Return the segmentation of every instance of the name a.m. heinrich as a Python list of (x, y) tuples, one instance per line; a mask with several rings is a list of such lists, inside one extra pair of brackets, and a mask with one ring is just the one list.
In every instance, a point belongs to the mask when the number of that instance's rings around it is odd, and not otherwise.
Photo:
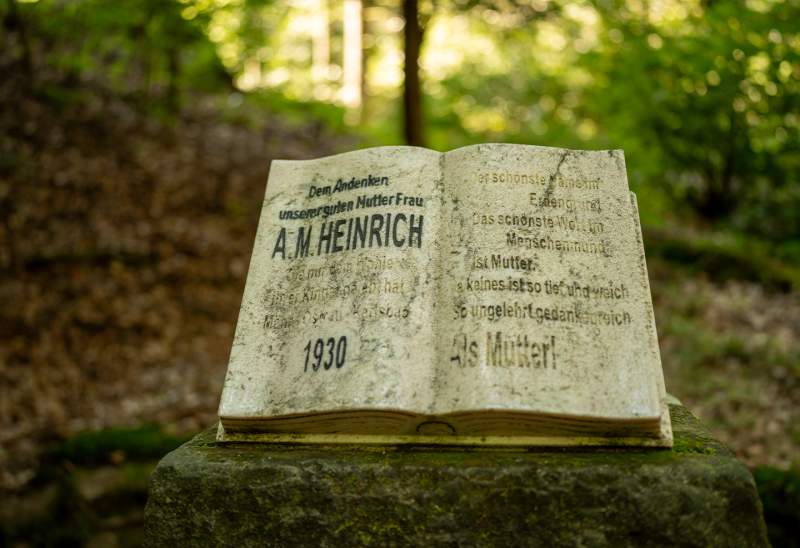
[(302, 226), (295, 229), (280, 228), (273, 247), (272, 258), (289, 259), (303, 258), (312, 255), (322, 255), (368, 248), (421, 248), (423, 238), (424, 214), (384, 213), (337, 219), (317, 225)]

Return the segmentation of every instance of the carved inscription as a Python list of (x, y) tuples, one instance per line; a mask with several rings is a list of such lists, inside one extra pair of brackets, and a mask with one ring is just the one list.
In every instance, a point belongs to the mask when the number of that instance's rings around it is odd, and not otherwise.
[(443, 154), (418, 148), (384, 147), (310, 161), (273, 163), (236, 334), (221, 408), (232, 417), (308, 414), (311, 410), (408, 410), (429, 415), (485, 409), (534, 411), (590, 417), (604, 411), (612, 416), (657, 416), (660, 404), (653, 374), (658, 357), (635, 205), (626, 184), (623, 155), (613, 152), (585, 152), (507, 145), (478, 145)]

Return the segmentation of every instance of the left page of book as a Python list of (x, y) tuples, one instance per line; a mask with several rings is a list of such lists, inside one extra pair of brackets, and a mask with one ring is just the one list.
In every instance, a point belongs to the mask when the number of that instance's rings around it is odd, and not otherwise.
[(441, 154), (426, 149), (410, 147), (379, 147), (313, 160), (272, 162), (221, 401), (219, 413), (222, 420), (243, 421), (341, 411), (374, 410), (422, 412), (429, 407), (432, 399), (434, 281), (439, 259), (437, 238), (442, 197)]

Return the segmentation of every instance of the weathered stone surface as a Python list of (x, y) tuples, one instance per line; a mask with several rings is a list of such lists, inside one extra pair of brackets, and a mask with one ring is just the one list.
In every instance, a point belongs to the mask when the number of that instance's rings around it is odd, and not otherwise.
[(313, 160), (273, 161), (219, 409), (220, 439), (238, 441), (256, 431), (287, 434), (413, 435), (439, 424), (436, 435), (496, 436), (506, 443), (551, 445), (547, 438), (568, 432), (585, 434), (581, 443), (605, 444), (604, 434), (630, 437), (626, 444), (671, 444), (663, 377), (635, 196), (628, 189), (623, 151), (582, 151), (514, 144), (479, 144), (441, 153), (416, 147), (376, 147)]
[(451, 546), (768, 546), (760, 504), (750, 472), (682, 406), (671, 406), (675, 441), (673, 450), (506, 450), (393, 447), (382, 448), (283, 446), (256, 444), (217, 445), (210, 429), (163, 459), (152, 476), (144, 523), (149, 546), (390, 546), (394, 545)]

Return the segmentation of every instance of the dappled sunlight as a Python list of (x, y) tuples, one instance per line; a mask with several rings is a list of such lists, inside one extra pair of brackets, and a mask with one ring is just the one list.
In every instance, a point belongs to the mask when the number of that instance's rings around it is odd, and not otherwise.
[[(428, 143), (441, 150), (475, 142), (508, 140), (587, 148), (610, 147), (628, 150), (632, 183), (642, 194), (645, 211), (661, 191), (710, 211), (711, 196), (728, 194), (741, 178), (761, 179), (760, 166), (777, 165), (781, 169), (798, 169), (789, 155), (775, 165), (763, 159), (748, 165), (751, 173), (725, 175), (733, 158), (740, 157), (745, 149), (756, 155), (779, 155), (796, 148), (799, 137), (796, 116), (785, 111), (786, 99), (800, 94), (800, 37), (789, 21), (791, 8), (781, 1), (750, 1), (744, 10), (724, 3), (710, 6), (700, 0), (623, 0), (612, 7), (586, 2), (538, 1), (512, 4), (478, 3), (465, 10), (460, 4), (420, 4), (424, 34), (419, 62)], [(396, 3), (389, 0), (367, 4), (362, 15), (361, 45), (347, 45), (344, 4), (309, 0), (251, 5), (238, 0), (183, 0), (183, 17), (208, 17), (204, 29), (240, 90), (277, 93), (295, 102), (319, 102), (343, 109), (342, 120), (373, 143), (387, 144), (401, 141), (396, 114), (404, 83), (403, 35), (405, 26)], [(740, 134), (735, 154), (724, 149), (731, 131)], [(688, 139), (706, 140), (707, 150), (680, 145)], [(722, 211), (734, 207), (725, 200), (714, 199)], [(790, 199), (794, 191), (782, 190), (780, 200)], [(685, 167), (681, 174), (674, 170), (675, 161)], [(742, 216), (740, 226), (756, 226)]]
[[(623, 149), (628, 181), (637, 198), (667, 385), (751, 466), (800, 470), (800, 64), (800, 3), (792, 0), (417, 0), (0, 0), (0, 270), (0, 293), (10, 304), (0, 309), (0, 382), (10, 397), (0, 399), (0, 487), (33, 488), (50, 446), (86, 429), (134, 427), (145, 421), (184, 435), (214, 422), (270, 159), (317, 157), (370, 146), (411, 144), (441, 151), (483, 142), (508, 142), (579, 149)], [(98, 455), (106, 467), (119, 468), (128, 458), (119, 448)], [(63, 538), (86, 540), (77, 529)]]
[(428, 79), (436, 81), (452, 77), (460, 72), (466, 62), (470, 63), (479, 76), (492, 72), (505, 72), (511, 69), (508, 61), (492, 36), (486, 32), (485, 28), (467, 14), (451, 14), (443, 13), (432, 18), (427, 30), (425, 49), (420, 61)]

